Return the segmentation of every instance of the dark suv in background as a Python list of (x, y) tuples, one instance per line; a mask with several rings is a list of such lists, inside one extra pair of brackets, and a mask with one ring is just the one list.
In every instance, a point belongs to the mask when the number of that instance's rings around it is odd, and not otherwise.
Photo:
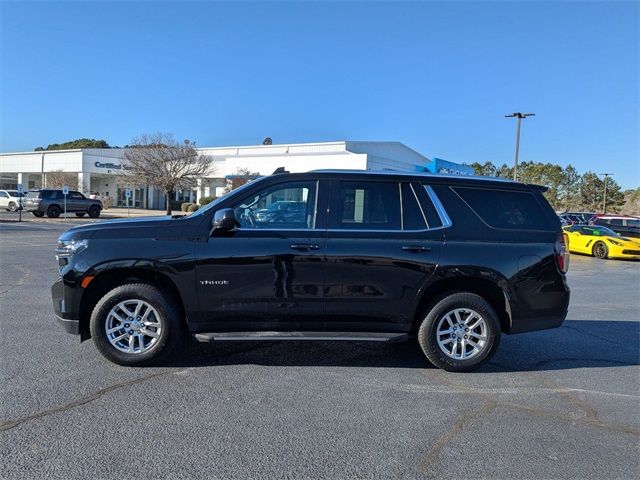
[[(143, 365), (158, 361), (169, 353), (185, 330), (200, 341), (301, 340), (401, 341), (416, 337), (426, 357), (437, 367), (453, 371), (473, 371), (491, 358), (502, 335), (558, 327), (564, 321), (570, 299), (566, 279), (568, 255), (559, 220), (543, 196), (544, 187), (478, 177), (414, 174), (397, 172), (321, 171), (291, 174), (280, 169), (274, 174), (247, 184), (190, 215), (180, 218), (162, 217), (97, 223), (73, 228), (60, 236), (57, 251), (60, 279), (51, 287), (55, 314), (68, 332), (80, 335), (82, 340), (92, 337), (99, 351), (109, 360), (124, 365)], [(277, 202), (296, 202), (296, 215), (261, 215)]]
[[(63, 190), (54, 189), (30, 190), (24, 200), (24, 208), (32, 213), (37, 217), (42, 217), (46, 214), (49, 218), (57, 218), (64, 212), (65, 206), (65, 199), (63, 194)], [(101, 201), (87, 198), (82, 193), (75, 191), (69, 191), (66, 200), (66, 212), (76, 213), (76, 216), (81, 217), (87, 214), (92, 218), (98, 218), (103, 207)]]

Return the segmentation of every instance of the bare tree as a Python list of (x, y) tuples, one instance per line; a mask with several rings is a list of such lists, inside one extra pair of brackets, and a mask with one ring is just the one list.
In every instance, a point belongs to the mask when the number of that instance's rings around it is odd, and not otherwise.
[(181, 142), (176, 141), (173, 135), (168, 133), (158, 133), (154, 134), (144, 134), (133, 139), (132, 144), (124, 150), (123, 176), (130, 178), (133, 184), (146, 184), (156, 186), (164, 192), (166, 200), (167, 215), (171, 215), (171, 201), (176, 190), (184, 188), (192, 188), (199, 177), (213, 175), (213, 157), (205, 155), (200, 155), (195, 148), (195, 143), (188, 140)]
[(47, 188), (61, 189), (65, 185), (70, 187), (71, 190), (78, 190), (78, 178), (77, 174), (73, 173), (67, 173), (60, 170), (55, 170), (46, 173), (46, 184)]

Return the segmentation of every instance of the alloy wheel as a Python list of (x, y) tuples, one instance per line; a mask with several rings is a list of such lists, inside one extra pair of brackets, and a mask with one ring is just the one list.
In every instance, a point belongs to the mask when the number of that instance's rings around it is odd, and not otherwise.
[(457, 308), (450, 311), (443, 316), (438, 323), (436, 331), (437, 342), (440, 349), (449, 357), (458, 360), (467, 360), (474, 357), (482, 352), (486, 346), (487, 342), (487, 324), (483, 317), (475, 310), (468, 308)]
[(156, 346), (162, 332), (162, 319), (155, 308), (145, 301), (138, 299), (132, 299), (119, 302), (109, 311), (105, 323), (105, 330), (107, 338), (113, 347), (124, 353), (135, 355), (147, 352)]

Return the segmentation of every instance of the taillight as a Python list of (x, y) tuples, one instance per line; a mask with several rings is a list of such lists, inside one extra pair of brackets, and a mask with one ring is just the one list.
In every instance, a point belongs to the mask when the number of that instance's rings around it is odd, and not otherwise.
[(556, 262), (558, 269), (562, 274), (567, 273), (569, 266), (569, 261), (568, 238), (567, 234), (563, 233), (559, 233), (557, 236), (555, 245), (554, 249)]

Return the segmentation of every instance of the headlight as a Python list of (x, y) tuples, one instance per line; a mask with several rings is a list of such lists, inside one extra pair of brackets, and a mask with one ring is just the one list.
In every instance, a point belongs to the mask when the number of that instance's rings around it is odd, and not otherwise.
[(79, 253), (83, 250), (88, 246), (88, 240), (68, 240), (64, 241), (59, 241), (56, 250), (55, 249), (57, 259), (69, 257), (75, 254)]

